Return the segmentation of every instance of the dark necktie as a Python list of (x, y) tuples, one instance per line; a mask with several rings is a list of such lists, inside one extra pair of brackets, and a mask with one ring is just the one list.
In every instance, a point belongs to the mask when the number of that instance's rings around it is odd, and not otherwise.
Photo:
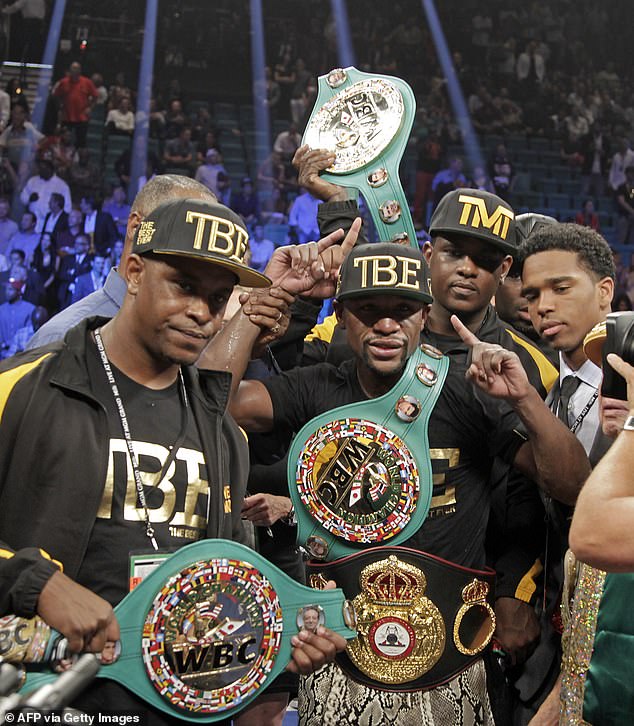
[(560, 387), (558, 408), (557, 413), (558, 417), (567, 427), (571, 427), (571, 423), (569, 415), (569, 405), (571, 397), (574, 395), (581, 382), (579, 378), (568, 374), (563, 380)]

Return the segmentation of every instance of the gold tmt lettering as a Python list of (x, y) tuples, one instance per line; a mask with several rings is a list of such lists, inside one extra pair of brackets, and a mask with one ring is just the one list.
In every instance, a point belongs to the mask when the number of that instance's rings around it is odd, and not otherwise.
[(464, 205), (459, 222), (462, 225), (466, 225), (476, 228), (482, 226), (487, 228), (494, 234), (505, 240), (509, 229), (510, 220), (514, 219), (514, 213), (510, 210), (500, 205), (496, 209), (490, 217), (488, 214), (486, 204), (483, 199), (465, 194), (461, 194), (457, 200)]

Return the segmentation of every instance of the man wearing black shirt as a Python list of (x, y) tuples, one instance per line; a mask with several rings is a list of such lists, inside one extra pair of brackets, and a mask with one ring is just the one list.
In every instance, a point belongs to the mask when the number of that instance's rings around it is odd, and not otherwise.
[[(487, 482), (493, 457), (500, 456), (559, 498), (573, 500), (587, 471), (587, 462), (575, 438), (547, 409), (530, 383), (517, 356), (496, 345), (481, 343), (455, 316), (451, 323), (473, 355), (467, 372), (475, 387), (464, 379), (465, 368), (451, 361), (448, 376), (432, 413), (429, 428), (430, 448), (444, 450), (448, 456), (433, 469), (455, 488), (455, 511), (451, 518), (429, 518), (406, 544), (471, 568), (484, 565), (484, 533), (489, 507)], [(421, 255), (413, 250), (389, 243), (356, 247), (344, 262), (335, 312), (355, 357), (338, 368), (326, 363), (291, 371), (267, 381), (242, 381), (234, 394), (229, 409), (246, 431), (295, 430), (319, 413), (347, 403), (375, 398), (389, 391), (400, 378), (409, 357), (418, 346), (427, 315), (428, 296)], [(309, 717), (328, 724), (358, 719), (366, 702), (378, 694), (344, 677), (336, 666), (321, 672), (310, 687), (304, 687), (303, 707), (318, 709)], [(421, 720), (427, 710), (439, 718), (442, 700), (457, 701), (473, 723), (491, 723), (482, 662), (478, 661), (450, 684), (425, 692), (415, 692), (416, 704), (405, 717), (412, 723), (435, 723)], [(348, 299), (344, 279), (360, 258), (370, 259), (376, 256), (394, 263), (403, 255), (419, 263), (416, 290), (364, 284), (365, 291)], [(216, 362), (234, 373), (234, 383), (241, 378), (257, 331), (248, 318), (249, 305), (226, 327), (212, 345)], [(386, 708), (404, 709), (400, 694), (380, 693)], [(473, 708), (457, 693), (467, 691), (476, 695)], [(327, 721), (327, 710), (331, 705), (339, 721)], [(306, 251), (316, 265), (318, 245)], [(227, 356), (226, 340), (237, 341)], [(285, 288), (272, 265), (268, 271)], [(570, 474), (563, 483), (560, 473), (564, 469)], [(324, 280), (321, 292), (327, 292)]]
[[(127, 291), (120, 310), (112, 320), (92, 317), (69, 331), (64, 340), (11, 358), (0, 369), (0, 399), (2, 403), (0, 462), (1, 612), (31, 617), (35, 614), (68, 638), (71, 651), (97, 651), (119, 638), (119, 625), (111, 608), (128, 592), (128, 556), (132, 550), (154, 551), (156, 544), (173, 549), (206, 536), (242, 540), (240, 509), (244, 496), (247, 459), (244, 438), (225, 410), (230, 381), (225, 373), (198, 371), (192, 367), (222, 322), (225, 306), (236, 282), (261, 287), (270, 281), (242, 263), (247, 234), (239, 217), (221, 204), (183, 197), (159, 206), (138, 226), (131, 253), (121, 271)], [(310, 636), (294, 649), (291, 670), (305, 672), (320, 665), (346, 642), (328, 632)], [(79, 707), (92, 711), (127, 708), (151, 713), (115, 683), (106, 681), (92, 687)], [(151, 724), (170, 720), (154, 713)], [(198, 243), (207, 224), (207, 245)]]

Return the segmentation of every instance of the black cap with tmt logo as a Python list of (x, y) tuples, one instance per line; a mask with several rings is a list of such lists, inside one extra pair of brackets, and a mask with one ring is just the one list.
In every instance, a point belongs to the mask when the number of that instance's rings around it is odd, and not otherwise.
[(461, 188), (448, 193), (440, 201), (431, 219), (429, 232), (432, 237), (444, 233), (454, 233), (476, 238), (488, 242), (508, 254), (515, 254), (517, 247), (514, 211), (508, 203), (496, 195), (486, 191), (466, 188)]

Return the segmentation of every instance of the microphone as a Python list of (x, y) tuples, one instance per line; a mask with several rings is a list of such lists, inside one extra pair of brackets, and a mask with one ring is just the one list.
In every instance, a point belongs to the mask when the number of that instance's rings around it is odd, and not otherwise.
[(17, 668), (11, 664), (0, 661), (0, 697), (4, 697), (9, 695), (20, 688), (22, 678), (22, 672)]
[(66, 671), (60, 675), (55, 682), (46, 684), (23, 699), (20, 705), (23, 708), (34, 708), (40, 710), (47, 711), (60, 709), (67, 705), (90, 684), (100, 669), (99, 656), (91, 653), (86, 653), (78, 658), (76, 662)]

